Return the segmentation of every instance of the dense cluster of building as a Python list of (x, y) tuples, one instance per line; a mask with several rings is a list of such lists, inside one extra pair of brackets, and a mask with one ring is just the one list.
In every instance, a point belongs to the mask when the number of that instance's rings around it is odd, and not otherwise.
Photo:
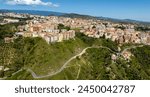
[[(78, 28), (80, 32), (91, 37), (97, 38), (104, 37), (107, 39), (111, 39), (111, 40), (116, 42), (120, 44), (127, 43), (135, 43), (139, 44), (144, 43), (142, 44), (150, 45), (150, 32), (146, 32), (136, 31), (135, 28), (136, 25), (134, 24), (127, 24), (115, 23), (108, 21), (99, 20), (93, 19), (72, 18), (63, 17), (51, 16), (44, 16), (32, 15), (20, 14), (22, 15), (16, 14), (15, 15), (12, 13), (7, 13), (4, 15), (9, 16), (13, 16), (27, 18), (25, 17), (30, 17), (34, 18), (32, 20), (28, 20), (26, 25), (17, 27), (19, 30), (20, 31), (15, 34), (20, 35), (21, 35), (25, 37), (40, 37), (44, 38), (47, 42), (47, 43), (56, 42), (61, 42), (61, 41), (70, 39), (75, 37), (75, 32), (74, 30), (58, 29), (58, 24), (62, 24), (66, 26), (68, 26), (72, 29)], [(7, 21), (11, 21), (18, 22), (17, 20), (4, 19)]]
[(141, 43), (145, 44), (150, 45), (150, 33), (146, 32), (140, 32), (135, 30), (135, 25), (129, 24), (124, 25), (120, 24), (116, 24), (108, 22), (106, 23), (100, 23), (100, 24), (98, 23), (94, 25), (89, 26), (88, 28), (82, 30), (84, 31), (81, 31), (90, 37), (94, 37), (98, 38), (101, 37), (105, 37), (107, 39), (111, 39), (113, 41), (117, 42), (121, 44), (126, 43), (134, 43), (141, 44)]
[(25, 37), (41, 37), (46, 40), (47, 43), (60, 42), (64, 41), (62, 40), (66, 40), (73, 39), (75, 36), (75, 31), (73, 30), (62, 29), (58, 29), (58, 26), (61, 22), (63, 25), (63, 20), (62, 22), (58, 21), (59, 20), (55, 18), (57, 17), (53, 17), (53, 20), (52, 17), (46, 17), (44, 18), (35, 18), (32, 20), (27, 21), (27, 24), (23, 26), (19, 26), (19, 28), (18, 26), (19, 32), (15, 34), (17, 35), (21, 35)]
[(19, 13), (7, 12), (2, 12), (4, 13), (0, 13), (0, 17), (4, 17), (2, 18), (4, 19), (0, 20), (0, 25), (8, 24), (9, 23), (13, 23), (20, 22), (20, 19), (24, 19), (37, 17), (41, 17), (43, 16), (35, 15), (25, 14), (21, 13), (23, 14)]
[(135, 25), (133, 24), (124, 24), (114, 23), (106, 21), (89, 19), (73, 18), (59, 17), (53, 16), (45, 17), (41, 16), (43, 17), (38, 17), (33, 19), (33, 20), (28, 21), (27, 25), (23, 26), (25, 27), (23, 28), (20, 27), (20, 31), (25, 31), (27, 32), (23, 34), (26, 38), (28, 36), (37, 37), (39, 36), (45, 39), (48, 43), (51, 42), (60, 42), (63, 40), (67, 40), (75, 37), (75, 31), (73, 30), (67, 31), (66, 29), (62, 29), (61, 31), (57, 29), (58, 24), (63, 24), (63, 25), (71, 27), (72, 29), (76, 28), (80, 29), (80, 32), (85, 34), (91, 37), (97, 38), (104, 37), (107, 39), (111, 39), (113, 41), (120, 43), (120, 44), (125, 43), (134, 43), (141, 44), (141, 43), (145, 44), (150, 45), (150, 33), (144, 32), (140, 32), (135, 30)]
[(8, 12), (2, 12), (4, 13), (0, 13), (0, 16), (8, 17), (17, 18), (31, 18), (36, 16), (37, 17), (39, 16), (37, 15), (24, 14), (18, 13)]

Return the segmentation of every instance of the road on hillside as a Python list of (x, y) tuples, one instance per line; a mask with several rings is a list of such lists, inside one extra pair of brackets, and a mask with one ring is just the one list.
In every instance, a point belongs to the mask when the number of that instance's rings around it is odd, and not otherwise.
[(120, 54), (120, 55), (124, 55), (122, 54), (128, 50), (133, 49), (139, 47), (143, 47), (145, 45), (140, 45), (138, 46), (132, 46), (124, 49)]
[[(32, 71), (34, 70), (28, 69), (27, 68), (28, 73), (29, 71), (33, 77), (33, 78), (37, 79), (49, 77), (53, 76), (61, 72), (65, 69), (69, 62), (70, 63), (72, 60), (77, 59), (75, 58), (82, 56), (85, 52), (86, 54), (86, 50), (92, 48), (103, 48), (107, 49), (112, 52), (116, 54), (116, 52), (115, 52), (109, 48), (107, 47), (102, 46), (98, 46), (96, 47), (86, 47), (86, 48), (82, 50), (82, 52), (72, 57), (67, 61), (66, 61), (62, 67), (58, 70), (55, 72), (53, 72), (47, 75), (39, 76), (36, 74), (34, 74), (36, 73)], [(132, 46), (127, 48), (123, 50), (120, 54), (121, 55), (126, 51), (132, 49), (132, 48), (143, 47), (143, 45), (139, 45), (141, 46)]]
[(109, 48), (108, 47), (100, 46), (98, 47), (86, 47), (86, 48), (82, 50), (82, 52), (72, 57), (67, 61), (66, 61), (62, 67), (58, 70), (55, 72), (53, 72), (47, 75), (39, 76), (35, 74), (36, 73), (32, 71), (34, 70), (28, 69), (27, 68), (28, 73), (29, 71), (33, 77), (34, 78), (36, 79), (48, 77), (55, 75), (61, 72), (65, 69), (69, 62), (70, 63), (72, 60), (77, 59), (75, 58), (82, 56), (85, 52), (86, 54), (86, 50), (92, 48), (104, 48), (109, 50), (114, 53), (117, 53), (115, 52)]
[[(40, 79), (41, 78), (50, 77), (55, 75), (61, 72), (65, 69), (69, 62), (70, 63), (72, 60), (77, 59), (75, 58), (82, 56), (85, 52), (86, 54), (86, 50), (92, 48), (103, 48), (107, 49), (112, 52), (116, 54), (116, 52), (115, 52), (109, 48), (107, 47), (102, 46), (98, 46), (96, 47), (86, 47), (86, 48), (82, 50), (82, 52), (72, 57), (67, 61), (66, 61), (62, 67), (58, 70), (55, 72), (53, 72), (47, 75), (42, 76), (38, 76), (33, 70), (29, 69), (27, 69), (28, 73), (29, 71), (33, 77), (33, 78), (38, 79), (39, 78)], [(124, 55), (122, 54), (128, 50), (132, 49), (133, 48), (142, 47), (145, 45), (141, 45), (137, 46), (133, 46), (126, 48), (121, 52), (120, 51), (119, 55)], [(24, 69), (21, 69), (16, 72), (12, 74), (12, 76), (23, 70)], [(7, 78), (8, 77), (3, 77), (5, 78), (0, 78), (0, 80), (3, 80)]]

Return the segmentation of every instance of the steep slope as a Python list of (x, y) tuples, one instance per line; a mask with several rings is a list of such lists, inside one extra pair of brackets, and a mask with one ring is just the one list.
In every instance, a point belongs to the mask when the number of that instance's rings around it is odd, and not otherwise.
[(123, 57), (119, 57), (114, 63), (111, 59), (112, 54), (117, 54), (117, 44), (109, 40), (101, 39), (96, 39), (90, 38), (84, 35), (77, 33), (76, 38), (68, 41), (65, 41), (61, 43), (56, 43), (48, 45), (43, 39), (37, 38), (31, 38), (25, 39), (21, 42), (20, 47), (23, 48), (23, 60), (22, 58), (23, 66), (22, 68), (23, 70), (8, 78), (9, 79), (34, 79), (67, 80), (72, 80), (70, 79), (77, 80), (107, 80), (105, 79), (112, 80), (116, 80), (120, 79), (121, 80), (126, 79), (124, 80), (146, 79), (150, 79), (150, 69), (149, 64), (150, 48), (149, 46), (139, 47), (131, 49), (131, 51), (134, 56), (132, 56), (130, 61), (126, 61)]
[[(114, 80), (139, 80), (150, 79), (150, 70), (149, 59), (147, 59), (150, 55), (150, 51), (149, 46), (144, 46), (146, 47), (135, 48), (137, 49), (132, 49), (132, 51), (134, 54), (130, 62), (127, 61), (122, 58), (117, 59), (116, 63), (111, 61), (111, 56), (112, 52), (109, 51), (109, 50), (101, 48), (92, 48), (88, 50), (87, 51), (82, 57), (78, 57), (74, 60), (69, 63), (68, 65), (63, 71), (56, 75), (45, 79), (63, 79), (67, 80), (69, 79), (92, 80)], [(141, 55), (145, 56), (146, 57), (142, 57)]]

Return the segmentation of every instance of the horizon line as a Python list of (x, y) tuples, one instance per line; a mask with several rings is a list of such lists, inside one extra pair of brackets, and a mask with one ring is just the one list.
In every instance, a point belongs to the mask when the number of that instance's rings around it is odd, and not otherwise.
[(89, 14), (85, 14), (73, 12), (61, 12), (57, 11), (43, 10), (35, 9), (37, 10), (33, 9), (34, 10), (23, 9), (1, 9), (0, 7), (0, 10), (10, 10), (14, 11), (12, 10), (16, 11), (14, 10), (28, 11), (41, 11), (45, 12), (43, 11), (48, 12), (53, 12), (67, 14), (72, 14), (85, 15), (95, 17), (100, 17), (112, 19), (123, 20), (128, 20), (140, 22), (145, 22), (150, 23), (150, 21), (148, 20), (135, 19), (129, 18), (118, 18), (105, 16), (96, 16)]

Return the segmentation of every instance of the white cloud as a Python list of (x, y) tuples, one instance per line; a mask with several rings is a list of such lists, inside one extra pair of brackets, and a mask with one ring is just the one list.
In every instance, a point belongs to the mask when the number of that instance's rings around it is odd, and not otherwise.
[(14, 5), (40, 5), (54, 7), (59, 7), (59, 5), (55, 4), (54, 4), (51, 2), (44, 2), (41, 0), (7, 0), (7, 4)]

